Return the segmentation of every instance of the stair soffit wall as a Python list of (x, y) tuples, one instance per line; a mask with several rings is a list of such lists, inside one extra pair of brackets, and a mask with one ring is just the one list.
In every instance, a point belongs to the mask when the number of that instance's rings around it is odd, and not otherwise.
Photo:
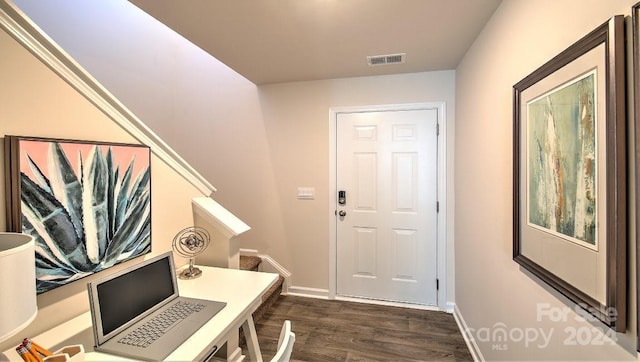
[[(230, 241), (237, 236), (249, 230), (249, 226), (219, 204), (209, 197), (217, 190), (212, 185), (105, 88), (56, 43), (50, 38), (14, 4), (7, 0), (0, 0), (0, 27), (59, 76), (138, 141), (148, 146), (155, 155), (200, 191), (205, 197), (195, 198), (191, 201), (194, 213), (213, 225), (215, 229)], [(229, 245), (231, 253), (238, 257), (239, 247)], [(290, 273), (286, 272), (285, 276), (290, 277)]]
[(217, 190), (211, 184), (117, 99), (47, 35), (16, 6), (8, 0), (0, 0), (0, 27), (21, 44), (47, 66), (137, 140), (143, 144), (147, 145), (155, 155), (206, 196), (213, 194)]

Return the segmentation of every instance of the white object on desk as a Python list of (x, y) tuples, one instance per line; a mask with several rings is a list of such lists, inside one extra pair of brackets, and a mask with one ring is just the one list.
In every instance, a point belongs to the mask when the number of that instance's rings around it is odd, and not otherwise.
[[(204, 360), (214, 348), (219, 348), (227, 341), (237, 337), (238, 329), (242, 327), (246, 337), (248, 351), (252, 361), (261, 361), (262, 357), (257, 340), (252, 314), (260, 304), (262, 296), (277, 279), (278, 274), (199, 266), (203, 271), (202, 277), (189, 280), (178, 279), (180, 294), (184, 296), (228, 302), (226, 307), (217, 314), (205, 325), (167, 357), (168, 361)], [(83, 344), (85, 351), (85, 361), (126, 361), (126, 358), (94, 352), (90, 313), (87, 312), (32, 339), (42, 346), (50, 350), (54, 350), (66, 345)], [(243, 360), (236, 341), (235, 345), (227, 345), (228, 349), (237, 360)], [(21, 359), (13, 348), (3, 353), (12, 361), (20, 361)]]
[(83, 345), (73, 345), (71, 346), (66, 346), (52, 353), (52, 355), (44, 358), (43, 362), (84, 362), (84, 354), (85, 354)]
[(0, 322), (0, 342), (10, 338), (30, 324), (35, 319), (37, 312), (35, 261), (35, 242), (33, 237), (26, 234), (0, 232), (0, 291)]

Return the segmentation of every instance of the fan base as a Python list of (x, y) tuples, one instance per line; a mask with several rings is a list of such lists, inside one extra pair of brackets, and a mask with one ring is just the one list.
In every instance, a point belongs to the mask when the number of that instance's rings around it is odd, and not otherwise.
[(193, 268), (193, 269), (188, 268), (183, 271), (179, 274), (179, 278), (184, 279), (194, 279), (199, 277), (203, 274), (201, 270), (197, 268)]

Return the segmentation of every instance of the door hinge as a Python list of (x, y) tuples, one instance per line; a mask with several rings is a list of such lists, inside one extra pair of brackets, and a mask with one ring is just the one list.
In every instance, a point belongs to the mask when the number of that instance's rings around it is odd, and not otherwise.
[(436, 132), (437, 136), (439, 136), (439, 123), (437, 123)]
[(439, 279), (436, 279), (436, 290), (439, 290)]
[(436, 202), (436, 211), (439, 212), (439, 202), (440, 201)]

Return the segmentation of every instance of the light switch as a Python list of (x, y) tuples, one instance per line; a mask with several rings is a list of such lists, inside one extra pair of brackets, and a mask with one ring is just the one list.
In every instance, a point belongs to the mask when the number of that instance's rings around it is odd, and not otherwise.
[(303, 200), (311, 200), (315, 199), (315, 188), (313, 187), (298, 187), (298, 189), (297, 198)]

